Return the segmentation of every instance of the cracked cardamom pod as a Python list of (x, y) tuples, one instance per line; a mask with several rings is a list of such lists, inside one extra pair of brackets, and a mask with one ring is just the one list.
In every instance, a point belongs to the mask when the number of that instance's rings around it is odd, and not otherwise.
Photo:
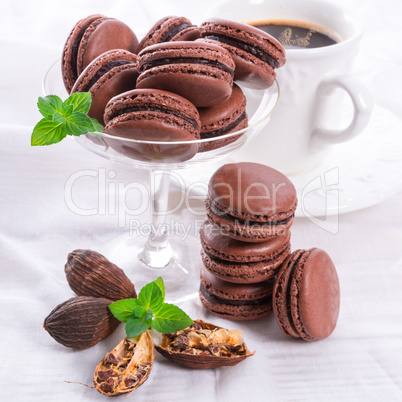
[(155, 346), (156, 350), (168, 359), (186, 367), (202, 369), (236, 365), (248, 357), (252, 356), (255, 352), (250, 352), (244, 342), (242, 332), (237, 330), (229, 330), (201, 320), (194, 320), (194, 324), (183, 330), (170, 334), (163, 334), (161, 344)]
[(132, 392), (147, 380), (151, 371), (153, 364), (155, 355), (153, 341), (148, 330), (139, 336), (134, 338), (125, 338), (110, 352), (105, 356), (95, 369), (94, 378), (94, 387), (101, 393), (107, 396), (115, 396), (130, 392)]
[(79, 250), (72, 251), (68, 256), (65, 271), (68, 283), (73, 291), (80, 296), (89, 296), (106, 298), (115, 301), (128, 298), (136, 298), (137, 296), (133, 283), (129, 279), (122, 270), (99, 253), (91, 250)]
[(76, 296), (56, 306), (46, 318), (43, 325), (46, 331), (58, 342), (64, 346), (79, 350), (85, 349), (93, 346), (112, 333), (120, 323), (111, 313), (107, 306), (113, 302), (107, 299), (84, 296)]

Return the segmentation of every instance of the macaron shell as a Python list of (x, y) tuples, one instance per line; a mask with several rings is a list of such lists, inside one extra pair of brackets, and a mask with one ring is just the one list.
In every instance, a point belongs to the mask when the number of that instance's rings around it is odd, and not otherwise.
[(299, 339), (300, 336), (293, 323), (293, 321), (288, 303), (290, 299), (290, 285), (293, 271), (303, 252), (302, 250), (297, 250), (287, 257), (279, 271), (273, 290), (273, 310), (275, 318), (280, 328), (286, 335), (290, 335)]
[(261, 282), (273, 277), (277, 272), (282, 263), (290, 252), (290, 231), (286, 232), (285, 235), (274, 237), (267, 241), (259, 243), (253, 243), (235, 240), (221, 233), (221, 229), (216, 225), (211, 224), (209, 221), (205, 221), (200, 231), (200, 237), (202, 246), (201, 255), (205, 268), (213, 274), (222, 280), (234, 283), (256, 283)]
[(218, 41), (202, 38), (206, 42), (216, 44), (221, 46), (230, 52), (236, 66), (235, 70), (234, 79), (236, 81), (242, 82), (243, 85), (251, 89), (262, 90), (266, 89), (272, 86), (276, 78), (276, 72), (268, 65), (253, 55), (242, 50)]
[[(201, 123), (201, 138), (214, 138), (244, 129), (248, 126), (248, 117), (246, 111), (247, 100), (243, 92), (239, 86), (233, 83), (232, 93), (228, 100), (215, 106), (208, 108), (199, 108), (199, 111)], [(226, 138), (201, 143), (199, 151), (203, 152), (218, 148), (229, 144), (237, 140), (241, 135), (230, 136)]]
[(282, 221), (294, 215), (297, 205), (297, 197), (296, 190), (293, 184), (287, 177), (277, 170), (261, 164), (248, 162), (241, 162), (239, 163), (227, 164), (219, 168), (212, 176), (209, 182), (208, 189), (209, 196), (213, 204), (220, 210), (234, 217), (254, 222)]
[(323, 250), (317, 248), (309, 250), (305, 261), (297, 264), (291, 284), (291, 294), (290, 294), (292, 318), (298, 333), (304, 340), (309, 341), (324, 339), (331, 335), (336, 326), (338, 318), (340, 306), (340, 290), (339, 281), (336, 269), (329, 255)]
[(274, 37), (254, 26), (230, 20), (219, 18), (209, 18), (201, 24), (203, 31), (203, 36), (205, 36), (209, 33), (216, 33), (233, 38), (257, 47), (266, 52), (274, 58), (280, 67), (284, 65), (286, 61), (285, 51), (281, 43)]
[(200, 276), (202, 285), (213, 295), (219, 297), (229, 300), (235, 300), (250, 301), (257, 300), (272, 294), (274, 282), (270, 281), (266, 281), (253, 284), (236, 284), (221, 280), (204, 268), (202, 267)]
[(196, 140), (187, 127), (186, 123), (181, 119), (175, 116), (166, 116), (162, 113), (153, 111), (138, 111), (125, 114), (115, 119), (106, 126), (107, 134), (114, 135), (124, 138), (149, 141), (159, 141), (163, 142), (170, 141), (185, 141)]
[(264, 317), (268, 315), (272, 310), (272, 306), (268, 303), (262, 306), (238, 306), (230, 305), (222, 303), (218, 303), (212, 298), (206, 297), (202, 294), (202, 290), (200, 288), (199, 296), (201, 302), (206, 309), (210, 312), (220, 317), (237, 321), (245, 321), (259, 319)]
[(103, 15), (99, 14), (95, 14), (79, 20), (76, 24), (71, 31), (66, 41), (63, 49), (62, 58), (62, 75), (65, 87), (69, 95), (73, 86), (78, 76), (76, 60), (78, 48), (76, 48), (75, 43), (84, 32), (84, 31), (91, 23), (100, 18), (107, 18)]
[(92, 102), (88, 115), (95, 118), (103, 125), (105, 124), (103, 118), (105, 107), (108, 101), (115, 96), (119, 94), (135, 88), (136, 80), (138, 76), (138, 71), (135, 65), (124, 65), (115, 68), (99, 80), (96, 86), (93, 87), (90, 91), (92, 94)]
[(229, 74), (219, 71), (214, 71), (211, 75), (211, 69), (206, 66), (191, 64), (182, 64), (180, 65), (169, 65), (156, 67), (148, 71), (141, 73), (137, 82), (137, 88), (151, 88), (160, 89), (178, 94), (189, 100), (197, 107), (204, 107), (213, 106), (226, 101), (230, 97), (232, 88), (232, 82)]
[(264, 242), (272, 237), (284, 235), (290, 228), (294, 220), (294, 215), (284, 224), (278, 225), (271, 225), (268, 221), (266, 224), (254, 223), (253, 222), (249, 223), (239, 220), (234, 217), (218, 214), (217, 214), (213, 208), (213, 204), (209, 197), (208, 197), (205, 204), (207, 217), (209, 221), (216, 224), (221, 227), (222, 233), (231, 238), (246, 242)]
[(273, 282), (269, 281), (261, 282), (250, 285), (239, 284), (227, 282), (220, 279), (203, 268), (201, 270), (201, 282), (205, 288), (215, 296), (230, 300), (255, 300), (272, 294), (273, 286)]
[(234, 121), (245, 111), (247, 100), (242, 90), (238, 85), (234, 84), (230, 98), (225, 102), (213, 107), (207, 108), (198, 108), (201, 122), (201, 132), (206, 133), (224, 128), (229, 124)]
[[(251, 320), (261, 318), (269, 314), (272, 309), (272, 301), (270, 297), (272, 291), (273, 283), (269, 281), (249, 285), (235, 284), (223, 281), (213, 275), (204, 268), (201, 271), (201, 279), (199, 296), (202, 303), (206, 309), (216, 315), (234, 320)], [(233, 301), (244, 301), (246, 304), (240, 305), (230, 304)], [(261, 303), (257, 302), (261, 298)], [(247, 304), (248, 300), (251, 304)], [(254, 300), (256, 304), (252, 304)]]
[[(127, 115), (116, 121), (114, 125), (111, 125), (106, 128), (108, 134), (118, 137), (131, 138), (138, 140), (153, 141), (190, 141), (195, 139), (193, 135), (183, 126), (175, 125), (175, 119), (170, 121), (166, 120), (157, 113), (150, 112), (146, 114), (139, 113)], [(123, 155), (127, 156), (134, 159), (150, 162), (178, 162), (185, 161), (192, 158), (198, 152), (198, 144), (152, 144), (131, 142), (113, 138), (105, 137), (105, 142), (112, 148)]]
[(288, 247), (279, 255), (271, 259), (271, 261), (265, 262), (238, 263), (236, 264), (225, 261), (220, 261), (206, 254), (204, 250), (201, 250), (201, 254), (204, 265), (206, 269), (219, 278), (229, 282), (243, 284), (249, 284), (261, 282), (274, 277), (285, 258), (290, 254), (290, 247)]
[(165, 35), (171, 28), (174, 23), (174, 19), (177, 17), (168, 16), (160, 19), (154, 24), (148, 32), (142, 39), (139, 43), (138, 52), (139, 52), (146, 47), (159, 43), (163, 42), (163, 38)]
[[(167, 16), (157, 21), (140, 42), (138, 48), (138, 52), (139, 52), (146, 47), (159, 43), (167, 41), (188, 40), (194, 40), (200, 37), (199, 28), (193, 25), (190, 20), (184, 17)], [(178, 29), (176, 28), (183, 25), (188, 25), (188, 27), (181, 30), (175, 34), (171, 32)], [(165, 39), (167, 34), (171, 38)]]
[(286, 232), (283, 236), (279, 236), (268, 240), (262, 243), (247, 243), (233, 239), (223, 234), (220, 229), (219, 226), (211, 224), (209, 221), (205, 221), (200, 231), (200, 237), (203, 248), (210, 254), (220, 259), (231, 262), (240, 262), (244, 263), (259, 262), (275, 256), (281, 253), (284, 249), (288, 247), (290, 239), (290, 232)]
[(209, 151), (223, 147), (233, 143), (243, 136), (245, 132), (238, 134), (230, 136), (224, 136), (227, 134), (233, 133), (244, 129), (248, 127), (248, 118), (241, 120), (238, 124), (233, 126), (233, 129), (224, 134), (222, 139), (221, 136), (212, 137), (210, 141), (201, 142), (199, 148), (199, 152), (204, 152)]
[(198, 27), (194, 25), (194, 26), (187, 28), (183, 30), (172, 39), (172, 41), (193, 41), (199, 38), (200, 38), (200, 31), (199, 27)]
[[(111, 99), (105, 110), (105, 122), (109, 123), (118, 115), (126, 113), (128, 108), (138, 110), (145, 109), (146, 111), (159, 110), (162, 114), (172, 112), (172, 119), (175, 116), (181, 120), (181, 125), (192, 126), (191, 132), (195, 140), (199, 138), (200, 121), (198, 112), (194, 105), (186, 99), (176, 94), (165, 91), (150, 89), (135, 89), (118, 95)], [(177, 116), (182, 114), (182, 119)]]
[(140, 73), (137, 83), (137, 88), (156, 88), (179, 94), (189, 100), (197, 107), (207, 107), (214, 106), (227, 100), (232, 93), (234, 64), (233, 60), (228, 52), (221, 47), (201, 42), (176, 41), (153, 45), (142, 50), (138, 56), (138, 66)]
[[(136, 55), (130, 52), (119, 49), (105, 52), (90, 63), (80, 75), (72, 88), (72, 93), (90, 91), (92, 98), (92, 102), (88, 115), (96, 119), (103, 125), (105, 124), (103, 117), (106, 105), (110, 99), (119, 94), (135, 88), (138, 72), (136, 64)], [(109, 70), (106, 69), (110, 63), (118, 62), (127, 61), (127, 64), (117, 65)], [(94, 79), (99, 76), (99, 78), (93, 83)]]
[[(214, 42), (217, 41), (223, 47), (230, 52), (236, 64), (235, 75), (235, 80), (241, 81), (246, 86), (255, 89), (265, 89), (271, 86), (275, 79), (276, 75), (274, 68), (282, 66), (286, 62), (284, 48), (275, 38), (263, 31), (255, 27), (249, 25), (223, 19), (215, 18), (210, 18), (201, 25), (203, 39)], [(256, 56), (256, 50), (266, 53), (272, 58), (272, 65)], [(224, 39), (240, 41), (246, 45), (247, 49), (241, 49), (233, 44), (224, 42)], [(214, 39), (214, 34), (223, 37), (222, 40)]]
[(88, 27), (83, 36), (78, 49), (77, 62), (77, 71), (79, 75), (96, 57), (109, 50), (116, 49), (123, 49), (133, 53), (137, 53), (138, 44), (138, 40), (134, 32), (125, 23), (113, 18), (106, 18), (96, 20)]
[(103, 131), (112, 136), (136, 140), (155, 141), (156, 143), (150, 144), (105, 137), (106, 143), (122, 154), (143, 161), (166, 162), (175, 162), (187, 160), (194, 156), (198, 149), (198, 143), (185, 144), (161, 144), (157, 142), (191, 141), (199, 138), (199, 118), (197, 109), (190, 102), (176, 94), (163, 91), (147, 89), (142, 90), (136, 89), (116, 96), (109, 101), (106, 107), (104, 118), (106, 125)]

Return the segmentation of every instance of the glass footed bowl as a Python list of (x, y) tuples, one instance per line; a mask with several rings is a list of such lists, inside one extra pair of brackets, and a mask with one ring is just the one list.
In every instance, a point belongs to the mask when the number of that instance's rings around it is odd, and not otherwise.
[[(199, 285), (199, 271), (202, 265), (200, 254), (201, 245), (198, 235), (189, 235), (185, 238), (175, 235), (167, 223), (168, 213), (169, 187), (171, 171), (189, 168), (202, 168), (204, 164), (213, 162), (228, 156), (242, 147), (250, 137), (259, 134), (268, 122), (279, 99), (279, 87), (277, 81), (267, 90), (251, 90), (238, 83), (247, 97), (248, 128), (213, 138), (188, 141), (150, 141), (129, 139), (98, 132), (74, 137), (79, 144), (93, 153), (122, 165), (146, 169), (150, 172), (149, 198), (151, 203), (151, 222), (144, 222), (149, 229), (148, 236), (128, 233), (115, 238), (98, 250), (126, 272), (138, 289), (159, 276), (163, 278), (166, 289), (166, 298), (171, 302), (177, 303), (196, 296)], [(63, 99), (68, 96), (63, 83), (60, 66), (62, 61), (57, 60), (46, 73), (43, 83), (43, 91), (45, 95), (57, 95)], [(212, 148), (219, 142), (224, 141), (228, 144), (203, 152), (197, 152), (201, 145), (207, 143)]]

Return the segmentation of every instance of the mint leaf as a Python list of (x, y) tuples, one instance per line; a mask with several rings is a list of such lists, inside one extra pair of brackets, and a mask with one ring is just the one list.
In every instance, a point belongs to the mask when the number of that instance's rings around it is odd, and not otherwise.
[(136, 299), (123, 299), (125, 300), (120, 300), (113, 303), (108, 306), (114, 317), (123, 322), (126, 322), (134, 313), (135, 315), (135, 308), (138, 307), (138, 300)]
[(175, 332), (188, 327), (193, 324), (193, 320), (182, 310), (178, 307), (172, 304), (164, 303), (159, 310), (154, 316), (153, 324), (153, 328), (159, 332), (164, 333), (170, 333)]
[(93, 126), (94, 130), (91, 131), (94, 131), (103, 132), (103, 128), (102, 124), (99, 123), (95, 118), (91, 118), (91, 119)]
[(38, 100), (37, 105), (40, 112), (44, 117), (50, 120), (51, 120), (54, 113), (63, 109), (63, 103), (61, 99), (57, 96), (53, 95), (49, 95), (45, 97), (39, 97)]
[(69, 96), (64, 102), (64, 105), (72, 105), (75, 112), (80, 112), (86, 114), (87, 114), (90, 108), (92, 100), (91, 98), (91, 94), (88, 92), (82, 92), (80, 93), (74, 93)]
[(164, 283), (162, 277), (158, 277), (154, 282), (160, 289), (161, 290), (163, 299), (165, 298), (165, 288)]
[(135, 317), (133, 316), (128, 319), (126, 323), (125, 329), (127, 337), (130, 338), (135, 337), (141, 334), (151, 327), (152, 323), (152, 313), (153, 312), (149, 313), (149, 310), (144, 310), (144, 314), (140, 317)]
[(62, 130), (62, 123), (59, 123), (47, 120), (48, 119), (44, 118), (38, 122), (34, 128), (31, 138), (31, 146), (37, 146), (48, 145), (60, 142), (64, 138), (68, 135)]
[(90, 92), (84, 92), (80, 93), (75, 93), (69, 96), (64, 103), (56, 94), (38, 98), (37, 104), (40, 112), (44, 117), (34, 128), (31, 138), (31, 145), (48, 145), (59, 142), (68, 135), (77, 136), (93, 132), (103, 132), (103, 127), (96, 119), (91, 118), (87, 115), (92, 101)]
[(60, 112), (56, 111), (53, 116), (52, 121), (58, 123), (65, 123), (67, 119), (66, 118), (70, 115), (66, 113), (66, 116), (64, 113)]
[(63, 115), (67, 116), (71, 116), (74, 113), (74, 109), (73, 105), (67, 105), (63, 107), (62, 111)]
[[(147, 312), (147, 310), (141, 305), (137, 305), (137, 306), (133, 308), (132, 313), (132, 317), (137, 318), (142, 318)], [(151, 317), (152, 319), (152, 315), (151, 313)]]
[(141, 305), (146, 309), (151, 309), (154, 314), (157, 312), (162, 305), (164, 300), (160, 287), (153, 281), (142, 288), (138, 296), (138, 300)]
[(82, 113), (78, 112), (74, 112), (69, 116), (65, 116), (65, 121), (63, 124), (63, 129), (70, 135), (78, 136), (93, 131), (94, 127), (92, 121), (90, 117)]
[(108, 306), (114, 316), (121, 321), (126, 323), (125, 330), (128, 337), (135, 337), (141, 334), (149, 328), (153, 328), (162, 333), (172, 333), (183, 329), (193, 324), (193, 320), (182, 310), (175, 305), (164, 303), (165, 289), (163, 278), (159, 277), (156, 280), (148, 284), (141, 289), (137, 299), (127, 299), (117, 301)]

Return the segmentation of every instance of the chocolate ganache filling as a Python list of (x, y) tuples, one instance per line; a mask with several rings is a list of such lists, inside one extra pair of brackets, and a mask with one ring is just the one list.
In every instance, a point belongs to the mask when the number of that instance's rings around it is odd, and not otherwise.
[(237, 39), (222, 35), (218, 34), (210, 34), (203, 36), (207, 39), (215, 40), (237, 48), (251, 54), (266, 63), (272, 68), (275, 69), (279, 64), (277, 60), (274, 57), (263, 51), (257, 47)]
[(175, 26), (170, 29), (166, 34), (162, 36), (161, 41), (162, 42), (167, 42), (171, 40), (173, 38), (179, 33), (185, 29), (194, 26), (187, 23), (182, 23), (180, 24)]
[(235, 121), (222, 128), (213, 131), (202, 133), (201, 134), (201, 138), (204, 139), (215, 138), (213, 137), (221, 136), (227, 133), (229, 133), (237, 126), (246, 118), (246, 111), (244, 111)]
[(168, 114), (173, 115), (188, 122), (198, 131), (198, 124), (196, 120), (189, 117), (176, 111), (167, 109), (163, 109), (157, 106), (143, 106), (139, 105), (137, 106), (131, 106), (123, 108), (116, 110), (108, 117), (108, 122), (115, 118), (121, 115), (126, 114), (133, 112), (144, 111), (151, 111), (155, 112)]
[(272, 296), (271, 295), (267, 295), (260, 298), (250, 300), (246, 299), (236, 300), (223, 298), (218, 296), (214, 295), (210, 292), (202, 285), (200, 287), (200, 292), (206, 299), (212, 303), (223, 303), (228, 305), (241, 306), (255, 306), (259, 305), (270, 304)]
[(244, 225), (275, 226), (283, 225), (287, 223), (292, 219), (293, 219), (294, 214), (290, 215), (288, 218), (281, 220), (275, 221), (263, 222), (248, 220), (241, 219), (228, 214), (220, 209), (210, 200), (209, 199), (209, 204), (213, 213), (216, 215), (232, 220)]
[(72, 46), (72, 56), (71, 54), (72, 68), (75, 75), (76, 76), (78, 76), (77, 64), (78, 52), (79, 47), (82, 39), (87, 29), (92, 23), (94, 21), (91, 21), (81, 29), (78, 34)]
[(176, 58), (166, 58), (148, 61), (140, 65), (140, 72), (159, 66), (173, 64), (192, 64), (205, 65), (216, 68), (220, 70), (230, 74), (233, 79), (234, 75), (234, 70), (223, 64), (216, 61), (200, 58), (192, 58), (178, 57)]
[(272, 257), (256, 261), (239, 261), (225, 260), (210, 253), (206, 251), (204, 247), (203, 246), (203, 250), (207, 256), (217, 262), (226, 264), (235, 265), (246, 265), (251, 266), (249, 265), (256, 264), (267, 263), (276, 259), (282, 255), (288, 249), (288, 245), (284, 250), (277, 254)]
[[(285, 289), (286, 295), (287, 310), (288, 316), (290, 323), (294, 329), (296, 328), (294, 322), (291, 310), (291, 282), (293, 281), (289, 281), (287, 288)], [(295, 270), (301, 259), (303, 255), (303, 252), (296, 260), (289, 270), (291, 270), (290, 275), (289, 277), (292, 278)]]
[(90, 82), (83, 87), (82, 92), (89, 91), (92, 86), (103, 76), (116, 67), (128, 64), (135, 64), (133, 61), (120, 59), (122, 60), (113, 60), (101, 67), (90, 81)]

